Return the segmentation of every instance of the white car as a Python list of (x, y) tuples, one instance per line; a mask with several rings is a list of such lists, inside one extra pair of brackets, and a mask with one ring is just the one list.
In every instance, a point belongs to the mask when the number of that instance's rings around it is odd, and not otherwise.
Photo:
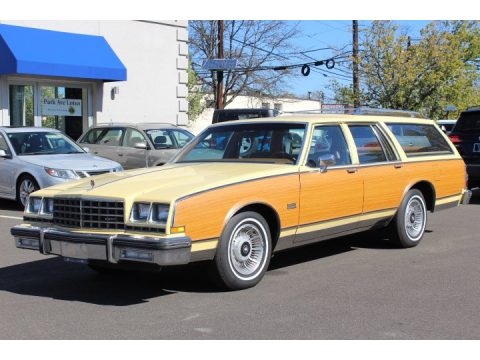
[(72, 180), (110, 172), (123, 171), (122, 167), (116, 162), (90, 154), (61, 132), (56, 129), (32, 127), (0, 127), (0, 198), (15, 199), (24, 207), (30, 193), (39, 189)]

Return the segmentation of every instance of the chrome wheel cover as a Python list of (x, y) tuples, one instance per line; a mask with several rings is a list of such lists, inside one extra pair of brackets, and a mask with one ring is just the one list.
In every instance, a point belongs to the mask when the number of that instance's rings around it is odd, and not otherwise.
[(423, 199), (419, 196), (415, 194), (408, 202), (406, 207), (404, 223), (405, 223), (405, 230), (408, 237), (411, 241), (418, 241), (423, 235), (426, 223), (426, 212), (425, 205)]
[(21, 183), (19, 189), (19, 197), (22, 204), (24, 206), (26, 205), (29, 195), (36, 190), (34, 183), (29, 179), (24, 179)]
[(230, 268), (237, 277), (243, 280), (250, 280), (256, 277), (264, 267), (267, 259), (268, 247), (267, 234), (263, 225), (255, 219), (251, 218), (247, 218), (240, 222), (235, 228), (231, 234), (228, 249), (228, 259)]

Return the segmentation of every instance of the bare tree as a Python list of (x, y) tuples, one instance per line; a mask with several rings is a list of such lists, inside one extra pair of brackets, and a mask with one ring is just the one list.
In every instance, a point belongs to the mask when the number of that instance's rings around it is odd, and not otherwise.
[[(293, 57), (288, 56), (295, 50), (291, 41), (298, 34), (297, 25), (291, 26), (283, 21), (228, 20), (224, 22), (225, 26), (224, 39), (224, 52), (225, 58), (238, 59), (237, 67), (242, 71), (225, 71), (224, 80), (223, 103), (226, 105), (232, 102), (235, 97), (244, 93), (258, 93), (269, 96), (275, 96), (284, 90), (287, 77), (294, 75), (288, 70), (272, 70), (254, 71), (265, 66), (288, 64), (292, 62)], [(202, 60), (216, 58), (217, 41), (218, 37), (216, 20), (202, 21), (201, 20), (189, 21), (190, 31), (190, 50), (196, 72), (203, 80), (205, 85), (216, 95), (216, 74), (201, 69)]]

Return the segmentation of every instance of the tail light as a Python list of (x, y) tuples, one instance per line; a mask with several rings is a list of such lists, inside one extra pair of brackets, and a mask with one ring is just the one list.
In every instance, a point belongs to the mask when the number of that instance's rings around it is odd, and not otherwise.
[(456, 145), (461, 143), (463, 141), (459, 138), (461, 137), (457, 135), (450, 135), (449, 137), (452, 142), (452, 143)]

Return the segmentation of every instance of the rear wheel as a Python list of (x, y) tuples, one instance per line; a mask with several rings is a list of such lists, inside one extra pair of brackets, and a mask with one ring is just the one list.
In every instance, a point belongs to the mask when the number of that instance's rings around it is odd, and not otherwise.
[(39, 190), (39, 186), (35, 179), (32, 176), (28, 175), (23, 175), (19, 180), (17, 186), (17, 202), (23, 207), (25, 207), (28, 198), (31, 193), (35, 191)]
[(263, 277), (268, 267), (272, 251), (271, 246), (271, 236), (268, 224), (262, 216), (255, 212), (243, 212), (232, 217), (226, 226), (220, 239), (220, 243), (214, 261), (214, 267), (216, 278), (221, 286), (229, 290), (239, 290), (255, 286)]
[(416, 246), (421, 240), (424, 234), (427, 221), (427, 207), (422, 192), (416, 189), (411, 189), (404, 197), (395, 217), (390, 226), (390, 234), (393, 241), (400, 247), (407, 248)]

